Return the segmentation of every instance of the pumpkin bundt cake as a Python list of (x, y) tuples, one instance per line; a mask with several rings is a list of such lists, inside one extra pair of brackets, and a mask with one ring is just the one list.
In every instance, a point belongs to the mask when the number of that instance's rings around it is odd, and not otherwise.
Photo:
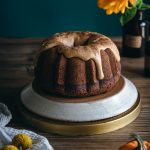
[(121, 74), (120, 57), (118, 50), (115, 44), (107, 37), (101, 34), (93, 32), (65, 32), (61, 33), (58, 33), (47, 39), (43, 43), (40, 50), (36, 60), (35, 69), (35, 81), (40, 88), (41, 89), (51, 94), (57, 94), (67, 96), (82, 97), (101, 94), (106, 92), (110, 90), (116, 84), (119, 79)]

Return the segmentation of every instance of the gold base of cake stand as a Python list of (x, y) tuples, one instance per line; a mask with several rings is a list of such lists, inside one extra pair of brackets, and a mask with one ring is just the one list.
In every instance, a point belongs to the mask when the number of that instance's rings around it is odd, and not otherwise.
[(134, 106), (124, 113), (119, 115), (118, 116), (103, 120), (98, 121), (86, 122), (67, 122), (63, 121), (53, 120), (46, 118), (40, 116), (33, 113), (28, 110), (20, 103), (19, 106), (20, 111), (22, 114), (25, 120), (25, 122), (43, 131), (56, 134), (73, 136), (80, 135), (89, 135), (100, 134), (110, 132), (121, 128), (129, 124), (137, 118), (140, 112), (141, 107), (141, 103), (140, 96), (139, 94), (136, 103), (135, 102)]

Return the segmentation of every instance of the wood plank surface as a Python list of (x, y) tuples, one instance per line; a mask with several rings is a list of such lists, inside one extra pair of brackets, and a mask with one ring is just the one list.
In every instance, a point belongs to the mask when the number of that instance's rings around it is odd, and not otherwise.
[[(40, 131), (34, 129), (27, 125), (22, 122), (22, 119), (16, 107), (16, 103), (19, 98), (20, 90), (26, 85), (32, 81), (33, 77), (32, 69), (33, 65), (33, 60), (40, 46), (41, 42), (43, 38), (37, 39), (39, 38), (15, 39), (8, 39), (0, 38), (0, 102), (3, 102), (7, 104), (11, 110), (13, 114), (13, 118), (9, 126), (21, 129), (23, 128), (31, 130), (36, 132), (47, 137), (52, 145), (56, 150), (79, 150), (77, 149), (84, 150), (117, 150), (119, 146), (128, 141), (129, 135), (132, 133), (137, 133), (141, 135), (145, 139), (150, 140), (150, 78), (146, 78), (144, 75), (144, 58), (135, 59), (129, 58), (122, 58), (121, 62), (122, 64), (122, 74), (129, 79), (135, 84), (139, 91), (141, 96), (142, 104), (142, 110), (138, 118), (134, 122), (127, 126), (114, 132), (108, 133), (102, 135), (88, 136), (83, 136), (71, 137), (54, 135)], [(113, 38), (118, 47), (121, 48), (121, 38)], [(29, 71), (31, 67), (31, 72)]]

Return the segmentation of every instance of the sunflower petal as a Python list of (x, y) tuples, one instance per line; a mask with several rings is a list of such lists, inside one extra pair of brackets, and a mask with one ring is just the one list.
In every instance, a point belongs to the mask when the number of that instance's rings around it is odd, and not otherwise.
[(103, 9), (106, 10), (106, 14), (109, 15), (113, 13), (117, 14), (118, 13), (125, 13), (126, 8), (129, 8), (129, 4), (130, 2), (133, 6), (136, 2), (136, 0), (98, 0), (98, 6)]
[(113, 12), (113, 10), (111, 9), (107, 9), (106, 12), (107, 15), (111, 15)]
[(129, 0), (129, 2), (133, 5), (137, 4), (136, 3), (136, 0)]

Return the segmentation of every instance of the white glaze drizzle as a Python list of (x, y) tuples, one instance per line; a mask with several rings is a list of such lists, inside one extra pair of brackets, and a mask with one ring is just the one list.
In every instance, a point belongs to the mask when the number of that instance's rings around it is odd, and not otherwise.
[(80, 39), (85, 41), (85, 36), (87, 36), (87, 34), (91, 34), (95, 35), (99, 37), (92, 41), (86, 46), (73, 46), (74, 44), (75, 39), (77, 39), (81, 33), (79, 32), (65, 32), (67, 33), (63, 33), (57, 34), (51, 39), (45, 42), (42, 47), (41, 51), (44, 51), (53, 48), (54, 46), (58, 46), (58, 48), (56, 49), (58, 53), (62, 53), (66, 58), (71, 58), (76, 57), (81, 59), (85, 61), (88, 61), (89, 59), (93, 59), (96, 65), (97, 70), (98, 74), (98, 79), (100, 80), (104, 78), (104, 75), (102, 67), (101, 53), (99, 52), (102, 50), (110, 49), (114, 55), (117, 61), (120, 61), (120, 57), (119, 52), (115, 44), (107, 37), (103, 35), (97, 33), (89, 32), (84, 32), (85, 34), (83, 40), (82, 38)]

